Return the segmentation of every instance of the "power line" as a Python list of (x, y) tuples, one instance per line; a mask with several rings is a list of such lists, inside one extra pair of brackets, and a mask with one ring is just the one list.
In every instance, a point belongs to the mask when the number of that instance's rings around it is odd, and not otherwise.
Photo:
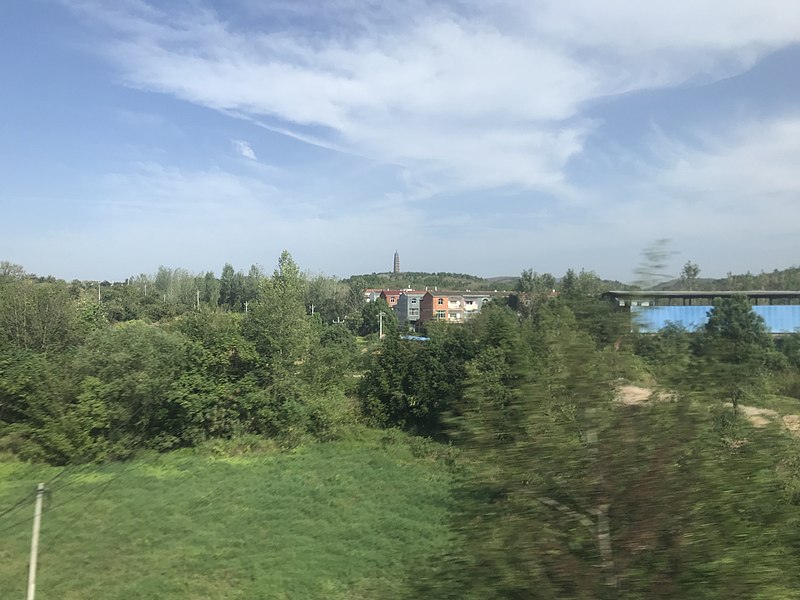
[[(77, 463), (63, 467), (61, 471), (44, 484), (49, 493), (62, 490), (78, 482), (77, 478), (73, 477), (71, 481), (66, 482), (59, 486), (52, 486), (55, 482), (66, 475), (82, 469), (85, 473), (97, 464), (88, 460), (89, 455), (86, 453), (79, 458)], [(35, 497), (36, 491), (34, 491), (22, 498), (14, 505), (2, 513), (0, 513), (0, 518), (24, 506), (26, 502)], [(141, 405), (128, 416), (128, 422), (131, 422), (143, 412), (146, 407)], [(122, 451), (133, 453), (136, 449), (135, 444), (129, 443), (122, 448)]]
[[(117, 474), (112, 477), (107, 481), (77, 494), (54, 506), (48, 505), (46, 512), (49, 513), (88, 495), (101, 488), (104, 490), (114, 481), (115, 481), (131, 468), (132, 461)], [(51, 489), (47, 487), (47, 492), (50, 500), (52, 499), (51, 495), (53, 491), (60, 491), (81, 481), (76, 476), (73, 480)], [(30, 517), (17, 521), (1, 529), (0, 533), (10, 530), (22, 524), (30, 523), (34, 517)], [(22, 507), (29, 500), (37, 494), (35, 490), (16, 504), (14, 510)], [(50, 480), (52, 482), (62, 477), (69, 469), (65, 469)], [(109, 465), (113, 466), (117, 463), (108, 463)], [(7, 512), (11, 512), (10, 508)]]
[[(75, 496), (66, 501), (55, 506), (51, 511), (61, 507), (65, 504), (70, 503), (79, 498), (87, 495), (99, 489), (99, 491), (91, 502), (85, 506), (81, 516), (89, 513), (88, 508), (94, 505), (111, 485), (115, 481), (134, 468), (133, 461), (129, 461), (116, 475), (89, 491)], [(80, 516), (75, 521), (71, 522), (68, 527), (66, 526), (49, 539), (47, 546), (40, 554), (44, 554), (50, 549), (55, 546), (56, 542), (61, 539), (68, 529), (73, 528), (80, 519)]]
[(35, 489), (33, 492), (29, 492), (16, 503), (1, 513), (0, 514), (0, 519), (21, 508), (27, 504), (36, 494)]
[[(35, 489), (23, 497), (16, 503), (7, 509), (0, 513), (0, 519), (25, 506), (30, 500), (36, 496), (36, 491)], [(66, 468), (53, 477), (49, 481), (45, 483), (45, 487), (49, 490), (51, 484), (56, 481), (64, 475), (66, 471)]]
[(0, 533), (3, 533), (16, 527), (20, 525), (27, 524), (33, 521), (33, 517), (29, 517), (20, 521), (18, 521), (4, 528), (0, 529)]

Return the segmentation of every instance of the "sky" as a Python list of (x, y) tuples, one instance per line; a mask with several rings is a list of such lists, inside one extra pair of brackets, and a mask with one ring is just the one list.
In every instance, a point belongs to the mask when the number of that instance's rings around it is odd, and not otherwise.
[(487, 277), (518, 274), (524, 269), (561, 274), (568, 268), (592, 270), (604, 278), (632, 281), (644, 247), (669, 239), (669, 274), (677, 275), (687, 260), (700, 264), (702, 277), (790, 267), (800, 264), (800, 3), (795, 0), (524, 0), (324, 0), (170, 0), (3, 0), (0, 9), (0, 259), (23, 265), (28, 272), (65, 278), (119, 280), (164, 266), (219, 273), (226, 261), (243, 270), (256, 263), (270, 272), (285, 248), (305, 271), (340, 276), (390, 270), (397, 249), (403, 270), (468, 273)]

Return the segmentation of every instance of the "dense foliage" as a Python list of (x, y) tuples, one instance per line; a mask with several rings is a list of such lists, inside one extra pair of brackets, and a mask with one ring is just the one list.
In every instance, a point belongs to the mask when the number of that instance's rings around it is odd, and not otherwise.
[[(361, 283), (304, 275), (286, 251), (269, 277), (256, 267), (246, 275), (226, 265), (220, 278), (161, 268), (153, 280), (142, 276), (113, 287), (33, 279), (5, 263), (0, 275), (0, 447), (23, 458), (61, 464), (126, 457), (141, 448), (165, 450), (255, 435), (284, 447), (347, 436), (354, 425), (405, 430), (457, 451), (450, 526), (455, 543), (417, 574), (413, 596), (436, 598), (791, 598), (800, 585), (798, 572), (800, 479), (797, 441), (783, 429), (780, 417), (757, 430), (744, 417), (748, 407), (778, 408), (785, 414), (800, 415), (800, 336), (787, 336), (775, 342), (743, 296), (718, 300), (704, 328), (693, 334), (672, 326), (652, 335), (635, 335), (626, 314), (599, 297), (608, 285), (592, 273), (569, 271), (561, 278), (524, 271), (511, 297), (489, 303), (465, 324), (432, 323), (426, 329), (427, 342), (403, 337), (386, 303), (364, 303)], [(637, 382), (660, 392), (660, 401), (621, 403), (616, 398), (621, 383)], [(685, 276), (695, 279), (700, 269), (690, 264)]]
[[(326, 322), (306, 309), (310, 284), (287, 252), (282, 255), (271, 278), (254, 269), (240, 278), (227, 265), (221, 277), (180, 278), (177, 271), (162, 268), (150, 287), (153, 304), (135, 282), (103, 289), (100, 302), (76, 286), (60, 282), (35, 283), (18, 272), (0, 282), (0, 366), (0, 445), (24, 457), (63, 463), (127, 456), (136, 448), (149, 447), (162, 450), (193, 445), (210, 437), (228, 437), (250, 433), (264, 434), (294, 445), (309, 436), (324, 438), (354, 420), (352, 401), (348, 396), (361, 355), (347, 322)], [(218, 291), (205, 297), (196, 289), (192, 309), (190, 283), (205, 283)], [(352, 327), (361, 327), (361, 319), (354, 319)], [(316, 289), (316, 302), (324, 300)]]

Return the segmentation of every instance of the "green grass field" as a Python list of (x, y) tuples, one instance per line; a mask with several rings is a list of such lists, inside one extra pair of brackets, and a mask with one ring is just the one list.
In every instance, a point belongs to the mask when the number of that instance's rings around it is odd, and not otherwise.
[[(77, 468), (55, 480), (42, 525), (37, 600), (112, 599), (295, 599), (394, 598), (403, 596), (418, 571), (449, 544), (447, 525), (450, 506), (451, 471), (430, 453), (433, 446), (395, 432), (362, 431), (357, 439), (311, 445), (287, 453), (265, 448), (236, 453), (234, 446), (146, 455), (128, 463)], [(25, 593), (33, 501), (0, 519), (0, 599), (23, 598)], [(34, 488), (37, 482), (52, 479), (61, 469), (11, 462), (0, 463), (0, 514)]]

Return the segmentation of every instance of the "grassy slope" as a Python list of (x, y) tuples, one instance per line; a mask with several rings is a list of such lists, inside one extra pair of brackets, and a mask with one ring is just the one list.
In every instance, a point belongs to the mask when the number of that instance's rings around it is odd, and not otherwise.
[[(124, 465), (96, 467), (55, 480), (51, 505), (43, 520), (37, 599), (248, 598), (391, 598), (400, 596), (419, 565), (446, 545), (450, 476), (442, 464), (411, 449), (419, 444), (395, 433), (368, 432), (360, 441), (333, 442), (306, 447), (291, 453), (255, 452), (233, 458), (188, 451), (149, 456)], [(0, 520), (0, 598), (24, 597), (31, 520), (2, 531), (32, 513), (31, 503)], [(14, 503), (40, 480), (50, 479), (60, 470), (15, 463), (0, 464), (0, 511)]]

